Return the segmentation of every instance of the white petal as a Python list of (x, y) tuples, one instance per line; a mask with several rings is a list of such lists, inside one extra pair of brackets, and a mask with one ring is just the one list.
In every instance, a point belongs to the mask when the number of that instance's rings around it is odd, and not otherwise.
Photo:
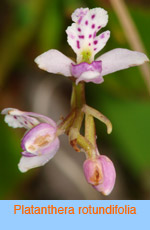
[(36, 113), (32, 112), (25, 112), (25, 115), (33, 119), (33, 118), (37, 120), (38, 120), (39, 123), (47, 123), (54, 127), (57, 127), (56, 123), (54, 122), (56, 121), (54, 121), (50, 118), (41, 114)]
[(102, 61), (102, 76), (124, 69), (126, 69), (130, 67), (140, 65), (144, 63), (145, 62), (149, 61), (149, 60), (146, 55), (140, 52), (132, 51), (126, 49), (116, 48), (118, 49), (114, 49), (104, 54), (98, 58), (97, 59), (96, 61)]
[(76, 23), (72, 23), (72, 25), (67, 28), (66, 32), (68, 36), (67, 37), (68, 44), (70, 45), (76, 54), (78, 54), (80, 51), (81, 46), (80, 42), (78, 38), (78, 34), (77, 30), (78, 30)]
[(101, 28), (106, 26), (106, 25), (108, 21), (108, 16), (107, 11), (106, 11), (102, 8), (97, 7), (97, 8), (90, 9), (88, 8), (79, 8), (75, 10), (72, 14), (72, 20), (82, 26), (83, 26), (87, 25), (85, 23), (86, 19), (88, 21), (88, 25), (90, 24), (91, 26), (91, 23), (95, 23), (95, 26), (96, 28), (100, 26)]
[(9, 114), (14, 115), (22, 115), (24, 112), (14, 108), (6, 108), (2, 110), (1, 114), (8, 114), (11, 115)]
[(104, 46), (105, 46), (107, 42), (110, 37), (110, 31), (106, 31), (100, 34), (101, 35), (96, 36), (93, 42), (93, 49), (95, 54), (101, 50), (102, 50)]
[(77, 9), (72, 13), (71, 18), (72, 16), (72, 21), (77, 22), (80, 18), (81, 17), (85, 15), (86, 15), (89, 10), (89, 8), (79, 8)]
[(8, 125), (14, 128), (19, 128), (23, 127), (27, 129), (30, 129), (37, 125), (41, 123), (47, 123), (54, 127), (56, 127), (57, 126), (55, 122), (51, 119), (48, 117), (41, 114), (30, 112), (21, 111), (17, 109), (13, 108), (7, 108), (2, 110), (1, 114), (6, 115), (4, 120), (5, 120), (6, 123), (8, 123)]
[(101, 28), (106, 26), (108, 22), (108, 16), (107, 11), (102, 8), (94, 8), (90, 10), (90, 16), (95, 15), (96, 15), (94, 19), (93, 20), (97, 27), (100, 26), (101, 26)]
[(40, 122), (35, 118), (27, 115), (26, 112), (21, 111), (17, 109), (11, 108), (7, 108), (3, 110), (2, 111), (1, 113), (6, 115), (4, 119), (7, 124), (11, 127), (16, 128), (21, 128), (23, 127), (27, 129), (30, 129), (39, 124)]
[(6, 115), (4, 119), (4, 120), (8, 125), (9, 126), (15, 128), (21, 128), (25, 126), (19, 121), (19, 120), (14, 118), (14, 117), (10, 115)]
[(25, 172), (29, 170), (30, 169), (45, 165), (49, 160), (53, 158), (54, 154), (55, 155), (59, 148), (59, 140), (60, 139), (56, 138), (52, 146), (53, 146), (53, 147), (49, 153), (47, 154), (40, 155), (32, 157), (28, 157), (22, 156), (18, 165), (19, 169), (21, 172)]
[(68, 77), (69, 76), (71, 76), (70, 67), (71, 63), (73, 63), (73, 61), (69, 58), (60, 52), (56, 50), (52, 49), (42, 54), (35, 59), (35, 61), (39, 67), (39, 68), (51, 73), (60, 74), (61, 74)]

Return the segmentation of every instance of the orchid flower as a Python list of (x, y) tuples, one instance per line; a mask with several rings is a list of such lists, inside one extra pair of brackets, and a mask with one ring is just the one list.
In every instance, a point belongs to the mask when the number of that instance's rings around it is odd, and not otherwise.
[(18, 165), (19, 168), (21, 172), (25, 172), (32, 168), (38, 167), (43, 165), (47, 163), (56, 153), (59, 147), (59, 140), (57, 136), (56, 135), (57, 127), (55, 122), (49, 118), (40, 114), (29, 112), (24, 112), (17, 109), (12, 108), (8, 108), (2, 111), (2, 114), (6, 115), (5, 116), (5, 122), (10, 126), (14, 128), (23, 128), (27, 129), (27, 131), (23, 137), (21, 142), (21, 146), (23, 150), (22, 155), (22, 156)]
[(88, 82), (92, 82), (98, 84), (102, 83), (104, 81), (103, 77), (108, 74), (124, 69), (134, 66), (140, 65), (149, 60), (146, 55), (140, 52), (132, 51), (127, 49), (117, 48), (103, 54), (94, 60), (95, 55), (100, 51), (101, 51), (106, 44), (110, 36), (110, 31), (106, 31), (99, 34), (100, 30), (107, 25), (108, 21), (108, 16), (107, 11), (101, 8), (95, 8), (90, 10), (87, 8), (80, 8), (76, 9), (72, 15), (72, 19), (74, 23), (66, 29), (68, 43), (72, 48), (76, 54), (77, 58), (76, 63), (66, 56), (57, 50), (52, 49), (44, 53), (36, 58), (35, 61), (41, 69), (45, 70), (51, 73), (61, 74), (67, 77), (72, 76), (74, 77), (77, 85), (81, 81)]

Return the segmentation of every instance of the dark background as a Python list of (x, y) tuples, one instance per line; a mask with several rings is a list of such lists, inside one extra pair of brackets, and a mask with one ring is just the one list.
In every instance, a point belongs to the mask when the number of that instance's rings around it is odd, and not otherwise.
[[(61, 146), (59, 151), (56, 155), (48, 164), (43, 167), (29, 171), (25, 174), (20, 173), (17, 166), (21, 155), (20, 141), (23, 136), (24, 130), (10, 128), (4, 123), (2, 115), (0, 118), (0, 199), (94, 199), (150, 199), (150, 102), (148, 90), (149, 86), (149, 71), (145, 80), (145, 70), (136, 67), (111, 74), (105, 77), (105, 82), (100, 85), (90, 83), (86, 85), (86, 93), (87, 103), (93, 107), (97, 108), (111, 120), (113, 125), (113, 131), (111, 135), (107, 135), (105, 126), (96, 120), (96, 125), (99, 149), (101, 153), (110, 157), (114, 162), (117, 174), (116, 184), (111, 195), (107, 197), (102, 196), (89, 185), (86, 182), (83, 175), (82, 167), (85, 157), (83, 153), (76, 153), (69, 145), (67, 137), (61, 137)], [(21, 110), (38, 112), (49, 116), (57, 122), (62, 114), (63, 117), (69, 112), (71, 89), (71, 82), (63, 76), (53, 75), (40, 70), (38, 68), (34, 62), (34, 58), (45, 51), (52, 48), (58, 49), (66, 55), (75, 58), (75, 55), (67, 43), (65, 30), (71, 23), (71, 14), (76, 8), (83, 7), (103, 7), (108, 11), (109, 17), (109, 22), (105, 30), (109, 29), (111, 32), (111, 36), (106, 46), (101, 52), (102, 53), (118, 47), (131, 49), (135, 50), (135, 46), (134, 41), (130, 41), (131, 34), (122, 25), (122, 19), (117, 16), (118, 5), (112, 6), (111, 1), (98, 0), (89, 1), (75, 0), (1, 0), (0, 7), (0, 109), (7, 107), (13, 107)], [(124, 1), (131, 19), (137, 29), (137, 35), (133, 33), (135, 39), (139, 36), (147, 54), (150, 58), (150, 44), (149, 40), (150, 34), (150, 1), (131, 0), (129, 1)], [(136, 50), (140, 50), (138, 41)], [(147, 66), (147, 71), (150, 66)]]

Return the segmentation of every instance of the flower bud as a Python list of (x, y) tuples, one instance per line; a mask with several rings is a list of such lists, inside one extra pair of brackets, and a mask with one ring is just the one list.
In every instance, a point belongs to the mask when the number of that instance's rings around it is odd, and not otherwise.
[(111, 160), (107, 157), (103, 155), (99, 155), (96, 159), (88, 159), (84, 162), (83, 166), (84, 172), (87, 182), (91, 184), (96, 190), (100, 192), (104, 195), (109, 195), (111, 192), (114, 186), (116, 177), (116, 174), (114, 166)]
[(96, 159), (88, 159), (84, 162), (83, 166), (84, 174), (88, 183), (89, 183), (96, 186), (97, 185), (98, 185), (103, 182), (103, 178), (102, 167), (100, 160), (99, 161), (97, 157)]

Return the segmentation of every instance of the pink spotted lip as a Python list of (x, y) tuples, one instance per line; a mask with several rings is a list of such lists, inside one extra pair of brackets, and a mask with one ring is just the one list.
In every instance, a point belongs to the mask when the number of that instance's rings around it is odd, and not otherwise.
[(82, 60), (82, 51), (85, 49), (89, 49), (91, 50), (91, 54), (90, 61), (94, 61), (94, 55), (102, 49), (106, 43), (110, 36), (110, 32), (106, 31), (99, 35), (97, 35), (97, 33), (102, 27), (106, 26), (106, 25), (108, 21), (108, 17), (107, 13), (104, 9), (98, 8), (97, 8), (90, 10), (87, 8), (80, 8), (75, 11), (72, 15), (72, 20), (76, 23), (72, 23), (72, 25), (71, 26), (67, 28), (66, 32), (68, 36), (68, 42), (77, 55), (77, 63), (80, 63)]

